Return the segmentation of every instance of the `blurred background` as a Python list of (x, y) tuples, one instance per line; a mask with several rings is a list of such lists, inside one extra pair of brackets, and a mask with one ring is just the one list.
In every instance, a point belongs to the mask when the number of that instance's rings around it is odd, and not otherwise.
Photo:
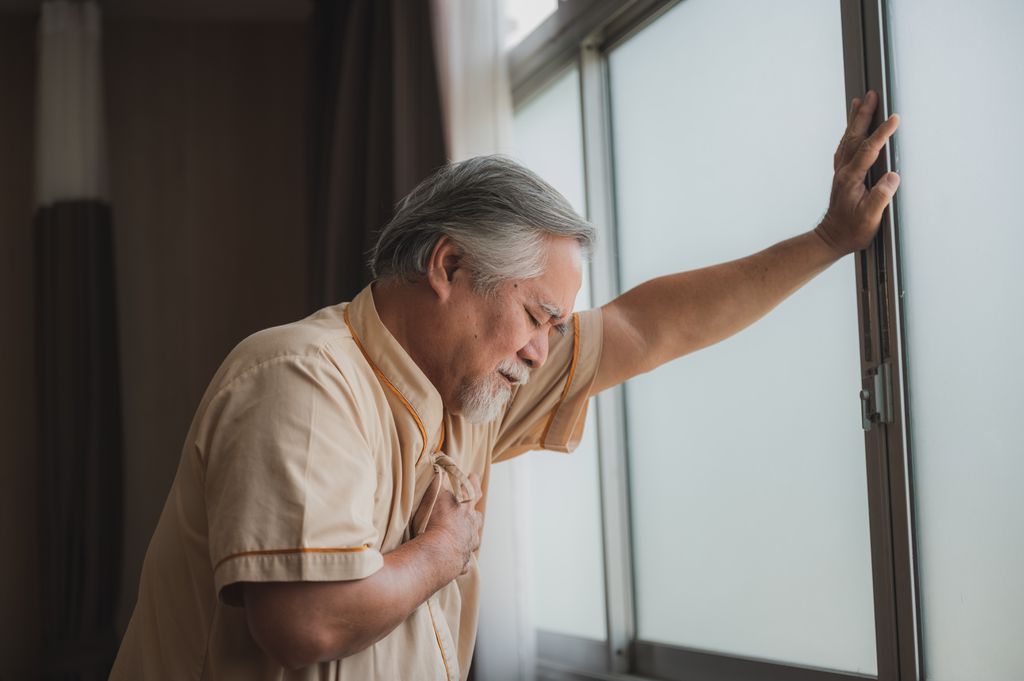
[[(29, 678), (53, 665), (90, 670), (110, 653), (132, 610), (142, 557), (175, 471), (182, 441), (199, 397), (223, 356), (249, 332), (303, 316), (308, 309), (307, 159), (305, 157), (310, 76), (307, 20), (311, 6), (302, 2), (103, 2), (102, 9), (82, 3), (50, 3), (50, 21), (44, 30), (40, 2), (3, 2), (0, 6), (0, 225), (3, 354), (13, 368), (0, 387), (5, 435), (0, 471), (3, 542), (19, 547), (0, 580), (0, 678)], [(56, 174), (46, 207), (40, 206), (38, 172)], [(36, 152), (49, 134), (56, 155), (46, 168)], [(81, 637), (66, 636), (76, 626), (110, 623)], [(44, 211), (64, 211), (49, 226)], [(86, 233), (74, 243), (68, 230)]]

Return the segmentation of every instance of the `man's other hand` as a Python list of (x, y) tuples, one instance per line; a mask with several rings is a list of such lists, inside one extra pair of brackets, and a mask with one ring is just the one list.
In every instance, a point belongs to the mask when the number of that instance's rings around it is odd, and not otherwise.
[[(269, 656), (287, 669), (298, 669), (323, 661), (343, 658), (365, 649), (391, 632), (431, 595), (467, 570), (472, 553), (479, 547), (482, 516), (472, 502), (459, 504), (449, 489), (442, 487), (424, 532), (385, 555), (383, 568), (365, 578), (345, 581), (312, 581), (244, 583), (244, 599), (249, 630), (254, 640)], [(425, 495), (417, 514), (417, 522), (429, 506), (443, 475), (438, 475)], [(479, 477), (470, 474), (469, 479), (476, 499), (481, 499)]]
[[(468, 571), (472, 554), (480, 547), (483, 517), (476, 507), (476, 501), (482, 498), (479, 477), (475, 474), (469, 474), (469, 481), (473, 486), (469, 502), (459, 503), (444, 481), (447, 476), (437, 475), (425, 493), (414, 518), (414, 527), (420, 527), (427, 513), (429, 513), (422, 535), (436, 537), (458, 563), (459, 573), (464, 574)], [(433, 502), (433, 509), (429, 509)]]
[(899, 116), (894, 114), (880, 124), (869, 137), (867, 132), (878, 103), (878, 95), (870, 90), (862, 100), (854, 99), (851, 108), (848, 127), (834, 155), (834, 175), (829, 208), (824, 218), (815, 231), (839, 257), (867, 248), (878, 229), (883, 212), (889, 204), (901, 180), (895, 172), (888, 172), (869, 189), (865, 186), (865, 177), (886, 143), (899, 126)]

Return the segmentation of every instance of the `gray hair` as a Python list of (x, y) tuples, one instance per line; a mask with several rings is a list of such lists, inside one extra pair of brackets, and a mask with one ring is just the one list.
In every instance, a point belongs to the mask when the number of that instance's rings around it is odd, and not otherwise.
[(533, 172), (505, 156), (489, 155), (445, 165), (422, 182), (397, 205), (395, 215), (380, 232), (368, 263), (375, 278), (399, 278), (409, 281), (426, 274), (426, 267), (437, 241), (446, 235), (463, 250), (467, 265), (474, 274), (474, 287), (482, 293), (491, 292), (505, 280), (530, 278), (543, 274), (546, 254), (543, 243), (546, 236), (574, 238), (579, 244), (583, 258), (590, 257), (595, 239), (594, 227), (577, 214), (562, 195)]

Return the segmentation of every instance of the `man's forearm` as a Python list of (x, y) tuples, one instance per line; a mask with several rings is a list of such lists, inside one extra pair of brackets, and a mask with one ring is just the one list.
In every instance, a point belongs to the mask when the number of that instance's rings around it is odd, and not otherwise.
[(250, 630), (259, 645), (285, 667), (298, 668), (326, 660), (343, 658), (366, 648), (387, 635), (434, 593), (457, 577), (462, 568), (457, 556), (431, 533), (426, 533), (384, 555), (384, 567), (365, 579), (342, 582), (249, 583), (245, 585), (245, 601)]
[(603, 350), (592, 394), (617, 384), (675, 358), (723, 340), (753, 323), (840, 257), (867, 247), (877, 232), (883, 215), (899, 185), (898, 174), (888, 171), (871, 186), (865, 185), (866, 174), (900, 123), (897, 115), (888, 116), (869, 136), (868, 131), (878, 103), (877, 93), (868, 92), (863, 100), (853, 99), (848, 126), (834, 156), (834, 173), (828, 211), (816, 230), (784, 241), (754, 255), (719, 265), (651, 280), (618, 297), (603, 308)]
[(721, 341), (757, 321), (803, 285), (838, 259), (840, 255), (827, 245), (816, 232), (810, 231), (777, 244), (747, 257), (713, 266), (656, 278), (641, 284), (613, 300), (604, 307), (606, 351), (623, 349), (623, 357), (602, 363), (602, 369), (608, 369), (605, 376), (599, 376), (598, 389), (614, 385), (634, 375), (648, 371), (671, 360)]

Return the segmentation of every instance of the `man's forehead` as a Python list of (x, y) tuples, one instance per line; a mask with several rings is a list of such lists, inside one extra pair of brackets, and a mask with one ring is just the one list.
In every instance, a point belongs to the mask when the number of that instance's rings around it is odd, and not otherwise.
[(540, 278), (533, 280), (527, 290), (534, 304), (541, 308), (545, 313), (556, 319), (563, 319), (572, 313), (576, 297), (582, 284), (581, 276), (561, 277), (557, 279), (549, 278), (545, 280)]
[(523, 282), (523, 291), (526, 301), (552, 317), (560, 319), (571, 314), (578, 291), (578, 286), (570, 288), (570, 281), (551, 281), (539, 277)]
[(554, 308), (562, 314), (552, 315), (561, 318), (571, 313), (576, 296), (582, 283), (582, 253), (578, 242), (573, 239), (565, 237), (556, 237), (548, 240), (549, 249), (544, 273), (532, 281), (535, 285), (534, 290), (539, 298), (538, 302)]

